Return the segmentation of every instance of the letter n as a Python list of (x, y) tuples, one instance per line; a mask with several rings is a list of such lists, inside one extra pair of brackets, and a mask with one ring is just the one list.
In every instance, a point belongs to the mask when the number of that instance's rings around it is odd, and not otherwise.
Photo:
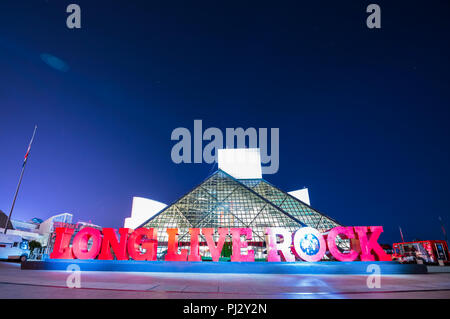
[(114, 259), (111, 249), (114, 253), (117, 260), (128, 260), (127, 249), (127, 240), (130, 229), (128, 228), (119, 228), (120, 239), (120, 243), (115, 232), (114, 228), (103, 228), (102, 233), (103, 231), (103, 237), (101, 251), (98, 259), (103, 260), (110, 260)]

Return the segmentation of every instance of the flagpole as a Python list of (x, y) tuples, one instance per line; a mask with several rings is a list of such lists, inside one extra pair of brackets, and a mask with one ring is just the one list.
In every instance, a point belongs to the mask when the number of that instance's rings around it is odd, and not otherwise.
[(12, 214), (15, 204), (18, 194), (22, 180), (29, 153), (31, 149), (31, 146), (33, 142), (37, 127), (37, 125), (35, 125), (34, 131), (28, 148), (26, 153), (19, 180), (16, 190), (11, 209), (4, 228), (4, 234), (6, 234), (8, 225), (11, 219)]
[(399, 225), (400, 235), (401, 233), (402, 243), (406, 242), (404, 240), (404, 239), (401, 227)]
[(441, 216), (438, 217), (440, 218), (438, 218), (441, 224), (441, 228), (444, 235), (444, 238), (447, 243), (447, 236), (444, 226)]

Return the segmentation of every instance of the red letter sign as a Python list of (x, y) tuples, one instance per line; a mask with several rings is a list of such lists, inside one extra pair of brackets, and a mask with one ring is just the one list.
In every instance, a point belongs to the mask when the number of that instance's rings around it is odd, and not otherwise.
[[(295, 262), (295, 257), (292, 253), (290, 248), (292, 240), (292, 235), (290, 231), (284, 228), (278, 227), (267, 227), (265, 231), (266, 236), (267, 250), (267, 261), (272, 262), (278, 262), (282, 261), (277, 251), (281, 251), (280, 252), (285, 261), (291, 262)], [(277, 234), (283, 238), (283, 243), (277, 243)]]
[[(79, 259), (94, 259), (98, 254), (100, 250), (101, 240), (101, 234), (99, 230), (94, 228), (89, 227), (85, 227), (78, 232), (75, 236), (73, 242), (72, 248), (74, 256)], [(90, 238), (92, 238), (92, 246), (88, 251), (88, 243)]]
[(52, 252), (50, 255), (50, 259), (73, 259), (72, 250), (70, 246), (70, 241), (71, 237), (74, 232), (74, 229), (68, 228), (63, 228), (59, 227), (55, 229), (56, 235), (55, 244)]
[(228, 229), (226, 228), (218, 228), (219, 237), (218, 242), (216, 247), (213, 237), (214, 232), (214, 228), (202, 228), (202, 233), (205, 237), (209, 251), (210, 251), (212, 257), (212, 261), (216, 261), (215, 262), (219, 261), (220, 256), (223, 248), (224, 243), (228, 234)]
[(347, 239), (351, 239), (355, 238), (355, 233), (354, 235), (353, 227), (333, 227), (328, 234), (327, 239), (328, 249), (334, 258), (335, 257), (338, 261), (354, 261), (358, 257), (359, 253), (353, 249), (346, 253), (340, 251), (336, 244), (336, 238), (339, 234)]
[[(128, 241), (128, 253), (133, 260), (144, 260), (155, 261), (157, 256), (157, 231), (153, 228), (138, 228), (129, 236)], [(147, 251), (144, 253), (140, 251), (140, 246)]]
[(313, 228), (309, 227), (303, 227), (296, 231), (293, 241), (294, 248), (297, 256), (304, 260), (309, 262), (313, 262), (318, 261), (322, 259), (326, 251), (326, 243), (324, 239), (322, 234), (317, 230)]
[(232, 250), (231, 261), (234, 262), (246, 261), (249, 262), (254, 262), (254, 251), (249, 249), (247, 255), (241, 255), (241, 248), (249, 247), (247, 241), (242, 242), (240, 237), (243, 235), (248, 239), (252, 239), (252, 230), (249, 228), (231, 228), (232, 240)]
[(198, 237), (200, 232), (200, 228), (191, 228), (189, 229), (190, 237), (190, 253), (188, 257), (188, 261), (201, 261), (201, 258), (199, 254), (199, 241)]
[(118, 241), (117, 236), (113, 228), (103, 228), (103, 237), (101, 251), (98, 259), (103, 260), (114, 260), (113, 256), (111, 252), (111, 247), (117, 260), (128, 260), (127, 249), (127, 244), (126, 246), (128, 236), (130, 229), (126, 228), (120, 228), (119, 230), (120, 238), (120, 242)]
[(369, 234), (368, 230), (368, 226), (355, 226), (354, 228), (357, 234), (360, 243), (361, 253), (361, 261), (374, 261), (375, 259), (371, 252), (374, 251), (379, 261), (391, 261), (392, 259), (390, 255), (386, 254), (382, 248), (377, 241), (380, 235), (383, 231), (383, 226), (369, 226), (370, 232)]
[(165, 258), (166, 261), (186, 261), (187, 259), (187, 250), (185, 249), (181, 249), (181, 251), (178, 255), (178, 228), (169, 228), (165, 231), (168, 233), (168, 249)]

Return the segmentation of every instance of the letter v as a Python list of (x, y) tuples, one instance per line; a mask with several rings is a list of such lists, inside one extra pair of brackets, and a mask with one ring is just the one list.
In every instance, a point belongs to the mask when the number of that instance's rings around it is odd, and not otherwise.
[(219, 261), (220, 256), (222, 251), (225, 240), (229, 232), (228, 228), (218, 228), (219, 238), (218, 242), (216, 247), (213, 237), (214, 231), (214, 229), (212, 228), (202, 228), (202, 234), (204, 235), (207, 242), (207, 245), (211, 253), (212, 259), (212, 260), (216, 262)]

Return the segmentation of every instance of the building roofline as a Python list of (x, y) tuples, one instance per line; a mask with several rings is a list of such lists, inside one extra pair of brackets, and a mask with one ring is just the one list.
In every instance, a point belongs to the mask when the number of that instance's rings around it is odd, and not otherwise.
[(287, 195), (291, 198), (297, 201), (298, 201), (304, 205), (320, 214), (324, 217), (328, 218), (338, 224), (344, 226), (344, 225), (333, 218), (332, 218), (318, 210), (319, 209), (314, 208), (310, 205), (293, 196), (287, 192), (277, 187), (268, 181), (264, 179), (262, 179), (263, 181), (267, 183), (271, 186), (279, 190), (283, 193)]

